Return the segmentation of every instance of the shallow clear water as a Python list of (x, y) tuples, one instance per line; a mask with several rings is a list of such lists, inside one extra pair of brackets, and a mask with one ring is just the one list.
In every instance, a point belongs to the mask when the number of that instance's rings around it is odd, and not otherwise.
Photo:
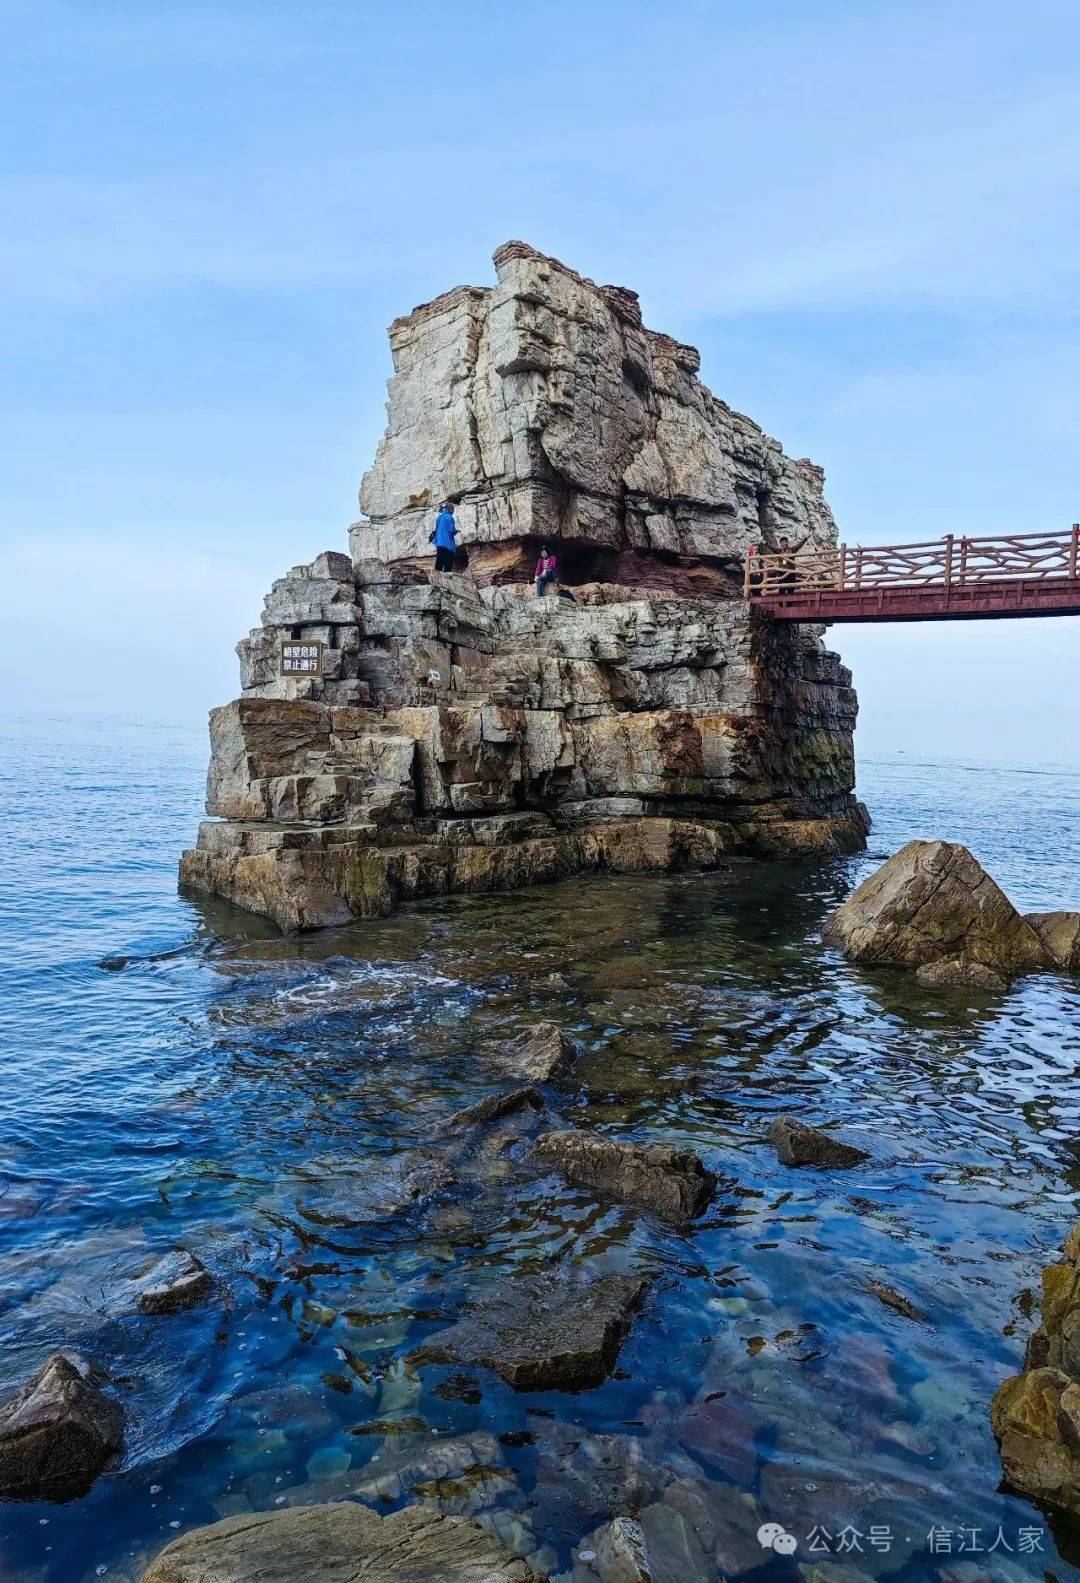
[[(0, 890), (0, 1227), (2, 1386), (17, 1384), (56, 1346), (75, 1348), (109, 1369), (129, 1410), (124, 1460), (78, 1503), (0, 1507), (0, 1575), (59, 1583), (132, 1576), (175, 1533), (229, 1513), (351, 1494), (375, 1473), (479, 1430), (503, 1435), (506, 1472), (472, 1500), (521, 1520), (512, 1537), (557, 1573), (604, 1513), (603, 1479), (582, 1475), (580, 1457), (597, 1448), (610, 1487), (647, 1505), (673, 1476), (747, 1494), (799, 1539), (798, 1561), (832, 1559), (899, 1578), (1076, 1575), (1037, 1509), (1002, 1493), (986, 1403), (1021, 1357), (1033, 1285), (1077, 1212), (1080, 984), (1040, 975), (997, 997), (925, 993), (908, 976), (857, 971), (819, 943), (820, 922), (878, 860), (914, 834), (963, 838), (1023, 908), (1080, 903), (1080, 774), (896, 761), (862, 765), (860, 790), (876, 818), (868, 857), (818, 864), (737, 865), (707, 877), (589, 880), (509, 896), (435, 901), (386, 921), (290, 940), (243, 914), (176, 896), (175, 860), (199, 818), (206, 748), (202, 733), (102, 722), (0, 721), (0, 795), (6, 839)], [(524, 1170), (512, 1145), (457, 1166), (457, 1186), (392, 1213), (390, 1199), (410, 1150), (450, 1154), (437, 1123), (500, 1083), (495, 1054), (506, 1037), (542, 1017), (559, 1022), (583, 1047), (562, 1105), (567, 1121), (696, 1147), (722, 1176), (716, 1203), (689, 1235)], [(611, 1379), (589, 1393), (519, 1395), (481, 1372), (407, 1366), (406, 1355), (486, 1286), (563, 1258), (659, 1275)], [(118, 1283), (149, 1252), (182, 1242), (220, 1276), (217, 1300), (187, 1315), (150, 1319), (125, 1312)], [(851, 1173), (789, 1172), (762, 1141), (771, 1117), (786, 1112), (838, 1125), (874, 1159)], [(922, 1324), (887, 1309), (865, 1286), (875, 1276), (902, 1290), (928, 1317)], [(760, 1552), (767, 1576), (794, 1577), (794, 1561)]]

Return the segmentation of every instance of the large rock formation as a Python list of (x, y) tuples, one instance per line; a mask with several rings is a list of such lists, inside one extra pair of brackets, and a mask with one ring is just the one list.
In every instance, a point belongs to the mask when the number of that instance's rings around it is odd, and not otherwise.
[(537, 541), (557, 541), (574, 580), (727, 592), (724, 572), (737, 566), (748, 544), (781, 532), (819, 548), (835, 543), (835, 526), (822, 495), (823, 473), (807, 461), (794, 462), (756, 425), (715, 398), (698, 379), (699, 352), (644, 327), (636, 294), (621, 287), (601, 287), (517, 241), (496, 251), (497, 287), (455, 289), (390, 326), (395, 373), (389, 387), (389, 427), (360, 494), (367, 521), (352, 529), (353, 554), (385, 563), (429, 555), (430, 505), (445, 496), (455, 499), (473, 565), (502, 581), (531, 575)]
[[(740, 562), (747, 545), (787, 534), (814, 547), (836, 542), (818, 467), (786, 458), (775, 441), (714, 397), (697, 379), (697, 352), (643, 327), (634, 293), (594, 283), (515, 242), (498, 251), (495, 288), (458, 288), (394, 324), (388, 429), (360, 496), (367, 518), (352, 529), (352, 558), (329, 551), (273, 585), (259, 627), (239, 645), (243, 696), (211, 716), (210, 822), (181, 864), (184, 882), (300, 928), (388, 912), (399, 897), (512, 886), (594, 869), (626, 872), (710, 864), (727, 852), (852, 851), (865, 844), (865, 815), (852, 798), (855, 701), (849, 675), (811, 627), (775, 626), (740, 600)], [(454, 499), (469, 573), (434, 575), (428, 541), (436, 502)], [(551, 543), (575, 600), (533, 598), (530, 574), (540, 540)]]

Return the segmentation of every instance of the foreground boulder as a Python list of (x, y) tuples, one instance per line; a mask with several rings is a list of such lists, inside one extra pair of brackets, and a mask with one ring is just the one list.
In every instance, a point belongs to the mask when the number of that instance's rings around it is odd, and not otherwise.
[(1004, 1381), (992, 1399), (990, 1415), (992, 1429), (998, 1441), (1006, 1482), (1013, 1488), (1035, 1499), (1080, 1515), (1080, 1226), (1077, 1222), (1066, 1241), (1062, 1261), (1046, 1267), (1042, 1280), (1042, 1323), (1029, 1341), (1024, 1371)]
[(840, 1168), (850, 1168), (870, 1158), (867, 1152), (845, 1143), (826, 1132), (791, 1118), (779, 1117), (770, 1126), (769, 1137), (781, 1162), (789, 1166), (816, 1166)]
[(967, 849), (956, 843), (922, 840), (909, 842), (864, 882), (824, 926), (824, 940), (841, 948), (848, 957), (861, 963), (918, 967), (939, 962), (977, 963), (1007, 978), (1048, 966), (1049, 958), (1041, 939)]
[(1080, 911), (1031, 912), (1024, 915), (1025, 920), (1039, 937), (1053, 963), (1067, 971), (1080, 972)]
[(639, 1523), (622, 1515), (604, 1524), (582, 1544), (578, 1547), (579, 1553), (603, 1583), (651, 1583), (652, 1574), (645, 1533)]
[(537, 1574), (478, 1525), (464, 1519), (445, 1516), (419, 1503), (383, 1517), (363, 1504), (342, 1502), (233, 1517), (192, 1531), (166, 1546), (143, 1575), (142, 1583), (385, 1583), (531, 1583), (536, 1583)]
[(411, 1356), (414, 1363), (436, 1362), (488, 1368), (517, 1390), (577, 1390), (597, 1386), (613, 1369), (620, 1347), (649, 1283), (641, 1276), (603, 1275), (593, 1277), (567, 1271), (521, 1279), (482, 1300), (475, 1310), (449, 1328), (433, 1336)]
[(565, 1075), (574, 1060), (576, 1052), (572, 1040), (551, 1022), (540, 1022), (507, 1047), (502, 1054), (502, 1060), (507, 1070), (531, 1083), (554, 1081)]
[(533, 1151), (535, 1159), (555, 1167), (568, 1181), (598, 1189), (601, 1193), (644, 1208), (676, 1222), (689, 1222), (702, 1212), (714, 1194), (717, 1179), (692, 1151), (657, 1145), (644, 1145), (608, 1139), (586, 1131), (549, 1131), (536, 1141)]
[(151, 1269), (133, 1279), (137, 1306), (140, 1312), (153, 1315), (171, 1314), (194, 1307), (208, 1296), (213, 1287), (213, 1278), (199, 1259), (185, 1250), (174, 1250), (155, 1262)]
[(990, 1405), (990, 1424), (998, 1441), (1006, 1482), (1034, 1499), (1080, 1514), (1080, 1225), (1078, 1221), (1067, 1236), (1061, 1261), (1042, 1270), (1042, 1323), (1029, 1340), (1024, 1369), (1000, 1386)]
[(123, 1414), (119, 1405), (107, 1397), (91, 1379), (87, 1362), (58, 1353), (51, 1356), (32, 1381), (0, 1405), (0, 1496), (18, 1499), (66, 1500), (84, 1495), (111, 1457), (120, 1450), (123, 1438)]

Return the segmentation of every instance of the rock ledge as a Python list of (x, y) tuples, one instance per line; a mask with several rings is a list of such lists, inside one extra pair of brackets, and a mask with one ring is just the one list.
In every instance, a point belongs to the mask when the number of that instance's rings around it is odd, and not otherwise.
[(1080, 1225), (1076, 1223), (1066, 1240), (1062, 1260), (1045, 1268), (1042, 1280), (1042, 1323), (1029, 1342), (1023, 1372), (1004, 1381), (991, 1401), (991, 1426), (998, 1441), (1006, 1482), (1021, 1493), (1054, 1507), (1080, 1514)]

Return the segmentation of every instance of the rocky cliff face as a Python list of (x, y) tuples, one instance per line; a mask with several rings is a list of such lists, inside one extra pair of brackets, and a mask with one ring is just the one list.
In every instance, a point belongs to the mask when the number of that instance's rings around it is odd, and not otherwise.
[[(394, 324), (388, 429), (360, 496), (367, 518), (352, 529), (352, 557), (328, 552), (273, 585), (259, 627), (239, 645), (243, 696), (212, 714), (208, 822), (180, 866), (183, 881), (299, 928), (390, 911), (398, 897), (507, 887), (594, 869), (628, 871), (712, 863), (726, 852), (850, 851), (864, 844), (865, 818), (852, 796), (855, 701), (849, 675), (813, 628), (775, 627), (741, 603), (738, 572), (745, 545), (787, 532), (796, 544), (835, 542), (819, 468), (785, 458), (778, 445), (700, 385), (694, 350), (643, 328), (634, 293), (596, 285), (516, 242), (497, 252), (498, 286), (457, 289)], [(469, 573), (434, 574), (428, 541), (436, 502), (454, 499)], [(541, 538), (551, 543), (575, 600), (534, 598), (530, 575)], [(297, 673), (293, 644), (306, 646), (315, 674)]]
[(822, 547), (836, 542), (835, 524), (822, 495), (824, 474), (809, 461), (792, 461), (761, 429), (714, 397), (698, 379), (699, 353), (643, 326), (636, 294), (622, 287), (599, 286), (517, 241), (494, 254), (499, 283), (493, 288), (458, 288), (393, 323), (390, 333), (395, 373), (389, 384), (388, 429), (360, 493), (367, 520), (352, 529), (352, 553), (384, 562), (427, 556), (432, 504), (452, 497), (470, 554), (470, 569), (483, 580), (506, 581), (530, 575), (539, 539), (559, 542), (564, 571), (576, 580), (727, 590), (749, 543), (781, 534)]

